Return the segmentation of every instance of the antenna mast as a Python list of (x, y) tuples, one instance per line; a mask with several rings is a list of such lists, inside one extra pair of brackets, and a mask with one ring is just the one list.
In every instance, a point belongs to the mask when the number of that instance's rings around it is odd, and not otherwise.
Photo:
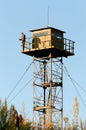
[(49, 28), (49, 17), (50, 13), (49, 15), (50, 11), (49, 13), (50, 9), (50, 7), (48, 5), (48, 12), (47, 21), (47, 25)]

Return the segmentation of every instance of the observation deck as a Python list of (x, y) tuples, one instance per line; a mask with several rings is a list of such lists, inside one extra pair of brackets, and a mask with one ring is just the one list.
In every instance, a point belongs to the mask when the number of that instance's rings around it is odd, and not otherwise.
[(27, 39), (26, 39), (24, 47), (24, 50), (21, 50), (22, 53), (32, 56), (37, 57), (35, 58), (45, 57), (49, 56), (51, 53), (52, 57), (52, 58), (61, 57), (66, 57), (74, 55), (74, 41), (68, 39), (63, 37), (64, 32), (60, 30), (50, 27), (46, 27), (48, 28), (43, 28), (35, 30), (31, 30), (32, 34), (32, 37)]

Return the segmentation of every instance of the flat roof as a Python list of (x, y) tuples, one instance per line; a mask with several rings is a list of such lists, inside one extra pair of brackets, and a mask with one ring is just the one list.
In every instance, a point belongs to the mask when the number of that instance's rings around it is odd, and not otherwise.
[(61, 32), (62, 33), (66, 33), (64, 31), (51, 27), (43, 27), (45, 28), (33, 29), (35, 30), (30, 30), (30, 32), (38, 31), (41, 30), (50, 29)]

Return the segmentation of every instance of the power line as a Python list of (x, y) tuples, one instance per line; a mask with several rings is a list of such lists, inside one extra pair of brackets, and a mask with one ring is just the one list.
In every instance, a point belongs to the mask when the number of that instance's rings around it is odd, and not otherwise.
[(8, 103), (9, 105), (21, 92), (25, 89), (32, 79), (31, 79), (24, 85), (25, 86), (21, 88), (18, 92)]
[[(64, 66), (65, 70), (73, 85), (75, 89), (81, 100), (85, 108), (86, 108), (86, 105), (83, 100), (75, 84), (74, 85), (75, 80), (73, 80), (68, 71), (65, 65)], [(86, 90), (83, 89), (85, 93)], [(79, 86), (81, 85), (76, 84)], [(77, 82), (76, 81), (76, 83), (77, 83)], [(81, 86), (81, 88), (82, 88), (82, 87)]]
[(29, 66), (27, 68), (23, 74), (17, 82), (9, 94), (8, 93), (7, 100), (8, 100), (11, 95), (19, 84), (29, 69), (32, 63), (32, 61)]

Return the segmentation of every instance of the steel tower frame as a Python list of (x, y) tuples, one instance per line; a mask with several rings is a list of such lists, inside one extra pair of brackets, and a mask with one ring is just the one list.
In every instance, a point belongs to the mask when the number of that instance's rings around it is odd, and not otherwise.
[(33, 122), (37, 122), (36, 125), (35, 127), (34, 125), (34, 129), (36, 129), (40, 128), (44, 130), (48, 129), (52, 129), (53, 128), (57, 130), (57, 125), (60, 128), (62, 128), (63, 124), (62, 125), (63, 119), (63, 64), (62, 57), (54, 58), (52, 58), (52, 54), (51, 54), (47, 57), (37, 58), (33, 57)]

